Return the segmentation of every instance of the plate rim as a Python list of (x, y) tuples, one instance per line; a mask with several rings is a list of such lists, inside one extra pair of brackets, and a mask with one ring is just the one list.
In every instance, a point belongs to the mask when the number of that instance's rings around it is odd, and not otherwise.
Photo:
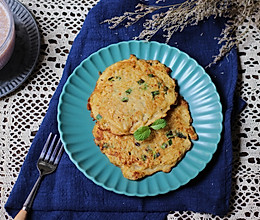
[[(62, 89), (62, 91), (59, 97), (57, 118), (58, 122), (58, 128), (60, 135), (61, 140), (64, 145), (65, 150), (68, 155), (70, 159), (73, 163), (85, 176), (96, 184), (110, 191), (112, 191), (118, 194), (123, 194), (129, 196), (146, 197), (150, 196), (154, 196), (169, 193), (167, 192), (173, 191), (185, 185), (197, 176), (201, 172), (204, 170), (207, 165), (211, 160), (218, 147), (218, 145), (221, 139), (221, 134), (223, 130), (223, 112), (222, 114), (223, 109), (220, 98), (219, 94), (215, 85), (208, 74), (202, 66), (193, 58), (188, 55), (188, 54), (173, 46), (171, 46), (165, 43), (161, 43), (156, 41), (134, 40), (130, 40), (128, 41), (122, 41), (115, 43), (110, 44), (97, 50), (81, 61), (79, 65), (75, 68), (67, 79)], [(204, 77), (205, 75), (209, 81), (209, 82), (214, 89), (214, 94), (216, 95), (219, 107), (220, 118), (218, 122), (219, 126), (220, 126), (218, 136), (216, 141), (213, 146), (215, 146), (207, 160), (203, 160), (203, 165), (200, 169), (196, 169), (192, 177), (188, 178), (185, 182), (183, 182), (176, 186), (171, 189), (167, 189), (163, 191), (158, 192), (141, 194), (137, 192), (131, 193), (129, 192), (116, 190), (115, 188), (106, 186), (104, 183), (96, 181), (96, 179), (92, 176), (88, 175), (84, 169), (80, 167), (78, 162), (73, 158), (71, 153), (68, 149), (63, 137), (63, 133), (61, 127), (61, 122), (60, 118), (62, 113), (61, 112), (61, 107), (63, 103), (62, 99), (65, 93), (66, 88), (77, 70), (82, 67), (83, 64), (89, 60), (94, 56), (102, 51), (109, 49), (111, 47), (117, 46), (120, 44), (128, 44), (133, 42), (141, 44), (142, 43), (157, 44), (158, 47), (162, 45), (167, 47), (170, 49), (175, 49), (179, 54), (183, 54), (188, 57), (189, 60), (195, 61), (196, 66), (202, 69)], [(183, 159), (190, 150), (189, 150), (181, 160)]]

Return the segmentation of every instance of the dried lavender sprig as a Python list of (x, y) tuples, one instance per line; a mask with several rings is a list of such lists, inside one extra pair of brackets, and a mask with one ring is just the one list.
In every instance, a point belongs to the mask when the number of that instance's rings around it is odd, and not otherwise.
[[(251, 18), (253, 14), (255, 20), (251, 19), (258, 29), (260, 28), (260, 15), (257, 13), (260, 8), (260, 0), (187, 0), (183, 2), (184, 3), (161, 6), (156, 5), (152, 6), (141, 4), (137, 4), (135, 12), (126, 12), (121, 16), (116, 17), (103, 21), (110, 24), (110, 28), (112, 29), (116, 27), (121, 23), (126, 21), (125, 27), (128, 27), (132, 25), (149, 14), (154, 13), (151, 19), (146, 19), (143, 25), (143, 29), (139, 35), (133, 39), (141, 39), (150, 40), (159, 30), (163, 30), (166, 43), (170, 40), (173, 34), (177, 31), (181, 31), (188, 25), (197, 25), (199, 21), (201, 21), (213, 15), (215, 17), (227, 17), (228, 21), (219, 38), (217, 38), (219, 44), (222, 44), (218, 55), (213, 57), (215, 59), (207, 66), (209, 66), (218, 61), (232, 49), (236, 44), (236, 46), (247, 36), (248, 28), (238, 31), (238, 27), (242, 25), (247, 18)], [(157, 0), (156, 4), (163, 1), (164, 0)]]

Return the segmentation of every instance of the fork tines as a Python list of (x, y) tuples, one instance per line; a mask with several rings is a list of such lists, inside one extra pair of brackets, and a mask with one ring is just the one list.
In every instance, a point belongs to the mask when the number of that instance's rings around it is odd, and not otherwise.
[(47, 161), (56, 165), (59, 161), (63, 152), (63, 146), (61, 142), (60, 137), (59, 139), (55, 133), (54, 137), (52, 133), (50, 133), (46, 141), (42, 151), (40, 155), (39, 160), (43, 160), (47, 162)]

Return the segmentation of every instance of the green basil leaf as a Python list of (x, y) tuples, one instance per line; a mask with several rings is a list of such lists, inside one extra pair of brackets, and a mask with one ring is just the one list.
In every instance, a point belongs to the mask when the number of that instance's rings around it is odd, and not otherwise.
[(134, 138), (139, 141), (145, 140), (146, 139), (150, 136), (151, 132), (150, 128), (147, 126), (143, 126), (141, 127), (134, 132)]
[(158, 130), (164, 128), (167, 124), (166, 120), (164, 119), (159, 119), (155, 121), (150, 127), (155, 130)]

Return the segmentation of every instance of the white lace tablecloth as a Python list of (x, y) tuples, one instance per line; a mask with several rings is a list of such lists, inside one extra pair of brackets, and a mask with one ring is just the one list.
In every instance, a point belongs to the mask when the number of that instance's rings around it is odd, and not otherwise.
[[(1, 188), (0, 197), (1, 201), (0, 212), (0, 219), (11, 219), (5, 211), (4, 205), (18, 176), (19, 172), (32, 141), (47, 110), (49, 102), (60, 80), (67, 57), (74, 39), (78, 33), (89, 10), (96, 4), (98, 0), (20, 0), (31, 12), (34, 16), (38, 25), (41, 35), (41, 48), (39, 60), (35, 70), (26, 82), (16, 91), (0, 100), (0, 190)], [(237, 85), (237, 92), (248, 104), (242, 113), (234, 120), (233, 131), (233, 140), (234, 160), (230, 212), (223, 219), (260, 219), (260, 194), (259, 190), (260, 178), (260, 92), (260, 33), (255, 27), (250, 26), (250, 35), (239, 47), (239, 55), (241, 63), (240, 75)], [(217, 216), (212, 216), (208, 214), (188, 212), (172, 212), (167, 219), (222, 219)]]

